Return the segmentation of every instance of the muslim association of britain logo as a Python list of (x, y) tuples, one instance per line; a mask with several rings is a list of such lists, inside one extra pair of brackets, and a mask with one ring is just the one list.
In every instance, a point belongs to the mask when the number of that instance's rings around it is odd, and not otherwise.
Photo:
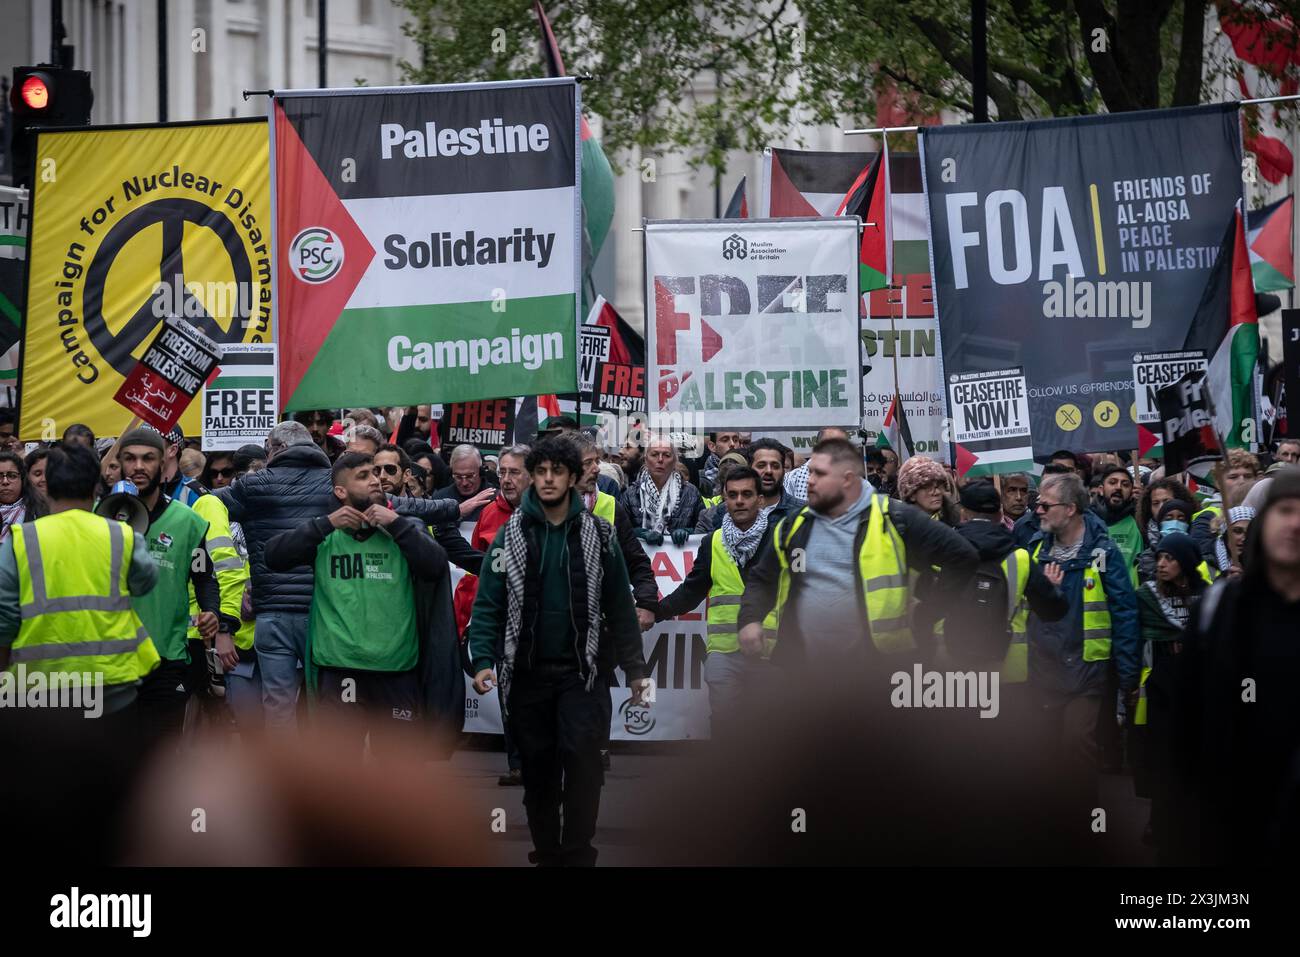
[(309, 284), (320, 284), (331, 280), (340, 271), (344, 261), (344, 248), (340, 237), (335, 233), (322, 227), (309, 227), (302, 230), (295, 236), (290, 244), (288, 253), (293, 274), (302, 281)]
[(737, 234), (733, 233), (723, 241), (722, 254), (724, 259), (728, 260), (737, 259), (746, 259), (748, 255), (748, 245), (745, 239)]

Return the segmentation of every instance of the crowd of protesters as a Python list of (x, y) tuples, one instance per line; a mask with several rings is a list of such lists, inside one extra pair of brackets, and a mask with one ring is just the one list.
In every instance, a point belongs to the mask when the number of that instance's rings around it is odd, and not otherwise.
[[(247, 733), (292, 734), (315, 710), (361, 714), (355, 755), (382, 759), (390, 733), (402, 725), (425, 729), (433, 758), (450, 755), (461, 730), (467, 674), (478, 693), (499, 695), (508, 757), (501, 785), (522, 785), (536, 864), (591, 864), (617, 671), (637, 704), (654, 701), (640, 633), (705, 604), (708, 650), (703, 672), (716, 748), (755, 734), (749, 704), (804, 685), (831, 696), (887, 695), (890, 676), (913, 666), (996, 674), (1003, 721), (1024, 729), (1081, 815), (1097, 805), (1101, 772), (1128, 770), (1152, 809), (1144, 839), (1165, 863), (1235, 863), (1271, 859), (1300, 842), (1300, 701), (1292, 692), (1300, 675), (1300, 440), (1283, 440), (1262, 456), (1233, 448), (1210, 476), (1165, 475), (1159, 460), (1059, 450), (1034, 474), (973, 478), (931, 458), (862, 445), (844, 429), (824, 428), (805, 461), (778, 440), (722, 431), (705, 437), (645, 433), (612, 450), (570, 418), (551, 418), (544, 433), (489, 455), (471, 445), (444, 445), (430, 407), (299, 411), (255, 445), (203, 453), (197, 439), (140, 428), (106, 440), (75, 424), (59, 440), (23, 448), (10, 415), (0, 409), (0, 664), (38, 667), (39, 562), (84, 509), (129, 526), (111, 545), (139, 631), (131, 666), (106, 682), (108, 709), (149, 743), (174, 746), (199, 722)], [(645, 547), (689, 546), (695, 555), (684, 582), (668, 596), (660, 595)], [(453, 594), (451, 564), (465, 572)]]

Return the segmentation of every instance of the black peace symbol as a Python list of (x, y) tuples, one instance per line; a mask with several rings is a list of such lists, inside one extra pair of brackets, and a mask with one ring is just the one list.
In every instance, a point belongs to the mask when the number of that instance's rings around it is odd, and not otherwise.
[[(154, 297), (141, 304), (115, 335), (109, 328), (103, 314), (104, 283), (124, 245), (141, 231), (158, 223), (163, 227), (158, 281), (173, 289), (179, 284), (184, 301), (174, 304), (173, 312), (220, 344), (242, 342), (245, 330), (239, 303), (252, 289), (252, 267), (234, 223), (219, 211), (197, 201), (180, 198), (156, 200), (133, 211), (112, 227), (97, 251), (87, 271), (83, 304), (85, 333), (103, 358), (122, 376), (129, 374), (137, 362), (131, 353), (156, 330), (162, 319), (156, 312)], [(212, 231), (218, 238), (227, 252), (238, 292), (228, 329), (199, 306), (185, 287), (185, 271), (182, 242), (186, 223)]]

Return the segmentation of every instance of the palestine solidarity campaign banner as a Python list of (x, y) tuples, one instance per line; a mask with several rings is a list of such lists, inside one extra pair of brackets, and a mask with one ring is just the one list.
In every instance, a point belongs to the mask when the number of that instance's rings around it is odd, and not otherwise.
[(777, 424), (790, 429), (836, 425), (856, 428), (861, 416), (861, 351), (858, 335), (858, 218), (688, 221), (646, 223), (647, 329), (647, 384), (651, 427), (666, 430), (770, 429)]
[[(57, 171), (53, 177), (36, 176), (33, 191), (29, 275), (22, 358), (20, 408), (21, 436), (28, 440), (53, 439), (74, 421), (86, 424), (98, 435), (118, 435), (130, 415), (113, 400), (169, 317), (179, 317), (219, 346), (272, 341), (272, 269), (268, 139), (265, 121), (256, 119), (166, 126), (93, 128), (37, 135), (37, 168)], [(200, 434), (200, 408), (192, 403), (179, 420), (186, 435)]]
[(944, 372), (948, 375), (1022, 367), (1026, 376), (1035, 455), (1041, 458), (1059, 447), (1093, 450), (1137, 447), (1132, 363), (1134, 354), (1180, 350), (1242, 190), (1240, 129), (1235, 104), (1191, 108), (1025, 122), (925, 128), (920, 134)]
[(280, 292), (277, 298), (283, 397), (289, 410), (355, 405), (434, 403), (577, 391), (578, 283), (581, 262), (578, 153), (579, 91), (574, 79), (438, 86), (277, 92), (272, 103)]

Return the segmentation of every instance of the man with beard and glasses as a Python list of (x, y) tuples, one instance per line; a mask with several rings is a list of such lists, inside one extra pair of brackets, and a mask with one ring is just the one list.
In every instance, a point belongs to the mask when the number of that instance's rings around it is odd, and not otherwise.
[(640, 705), (650, 686), (625, 563), (613, 527), (587, 511), (575, 487), (582, 474), (580, 451), (570, 439), (559, 437), (542, 440), (526, 458), (533, 483), (493, 543), (483, 569), (467, 637), (476, 690), (483, 695), (496, 685), (498, 672), (505, 715), (521, 753), (527, 818), (535, 849), (529, 859), (539, 865), (594, 865), (598, 852), (592, 846), (604, 778), (600, 755), (601, 741), (612, 716), (608, 676), (617, 665), (627, 676), (634, 704)]
[[(383, 445), (373, 458), (373, 469), (384, 493), (393, 498), (406, 495), (411, 477), (411, 462), (405, 451), (396, 445)], [(441, 522), (429, 528), (445, 551), (450, 562), (472, 575), (477, 575), (482, 561), (482, 552), (467, 542), (460, 532), (458, 522)], [(460, 521), (467, 521), (491, 501), (496, 489), (485, 488), (477, 495), (461, 503)]]
[(194, 688), (189, 670), (192, 659), (186, 636), (190, 622), (189, 588), (192, 584), (199, 609), (195, 624), (203, 642), (215, 641), (219, 630), (231, 636), (240, 629), (240, 618), (221, 615), (221, 597), (213, 559), (206, 542), (210, 523), (191, 509), (164, 494), (160, 483), (166, 446), (160, 433), (148, 428), (139, 428), (122, 437), (119, 453), (124, 478), (132, 482), (148, 512), (149, 524), (144, 541), (159, 570), (159, 584), (148, 594), (133, 598), (133, 605), (162, 659), (158, 667), (143, 679), (137, 701), (142, 736), (153, 744), (182, 731), (186, 705)]
[[(365, 723), (356, 725), (358, 752), (368, 731), (372, 753), (381, 755), (391, 731), (426, 713), (420, 668), (423, 640), (417, 601), (418, 593), (448, 576), (447, 556), (417, 519), (400, 517), (390, 507), (369, 455), (346, 451), (335, 461), (331, 473), (337, 509), (272, 538), (266, 545), (267, 568), (282, 572), (304, 564), (314, 565), (314, 588), (310, 610), (311, 660), (308, 666), (317, 672), (318, 700), (324, 710), (364, 714)], [(445, 644), (447, 636), (432, 636), (433, 642)]]

